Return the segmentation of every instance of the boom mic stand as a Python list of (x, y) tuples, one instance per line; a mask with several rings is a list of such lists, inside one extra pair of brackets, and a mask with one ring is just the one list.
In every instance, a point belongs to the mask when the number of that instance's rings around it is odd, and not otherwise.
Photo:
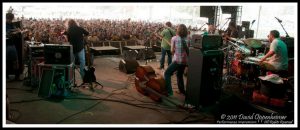
[(206, 26), (206, 23), (202, 25), (199, 29), (201, 32), (201, 29), (205, 24)]
[(287, 39), (289, 36), (287, 32), (282, 24), (282, 21), (278, 19), (275, 17), (278, 21), (285, 32), (286, 34)]
[(221, 31), (223, 27), (228, 23), (230, 19), (227, 19), (227, 20), (224, 24), (220, 29)]

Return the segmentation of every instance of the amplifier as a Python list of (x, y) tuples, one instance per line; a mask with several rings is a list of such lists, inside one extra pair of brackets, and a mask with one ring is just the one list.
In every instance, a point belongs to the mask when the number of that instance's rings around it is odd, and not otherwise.
[(212, 34), (206, 35), (201, 35), (203, 36), (199, 35), (196, 34), (192, 36), (192, 45), (195, 49), (196, 48), (204, 50), (216, 50), (222, 46), (223, 42), (223, 40), (221, 36), (219, 35), (210, 35)]
[(45, 64), (62, 64), (67, 65), (72, 63), (73, 59), (73, 52), (72, 45), (68, 45), (62, 44), (64, 45), (51, 44), (47, 44), (43, 47), (45, 48), (44, 50)]
[[(39, 78), (38, 79), (42, 80), (43, 76), (43, 71), (48, 70), (53, 70), (51, 71), (62, 73), (65, 78), (64, 80), (65, 80), (66, 85), (71, 86), (75, 84), (73, 84), (75, 81), (75, 68), (74, 64), (64, 65), (57, 65), (51, 64), (39, 63), (38, 66), (38, 71), (39, 75), (38, 73)], [(44, 81), (40, 81), (40, 83), (42, 82)]]
[(44, 57), (44, 46), (42, 45), (29, 45), (29, 53), (31, 57)]

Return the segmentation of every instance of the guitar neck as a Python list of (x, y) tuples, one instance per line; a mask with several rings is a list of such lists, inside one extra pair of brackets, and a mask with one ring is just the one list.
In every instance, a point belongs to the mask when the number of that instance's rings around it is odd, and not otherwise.
[(160, 34), (156, 33), (155, 32), (155, 36), (156, 36), (165, 41), (166, 43), (167, 41), (167, 44), (171, 46), (171, 45), (170, 41), (167, 40), (163, 38)]
[(90, 47), (87, 43), (85, 46), (86, 46), (86, 55), (88, 56), (86, 56), (88, 67), (92, 66), (90, 64), (90, 56), (91, 58), (90, 54), (91, 56), (90, 51)]

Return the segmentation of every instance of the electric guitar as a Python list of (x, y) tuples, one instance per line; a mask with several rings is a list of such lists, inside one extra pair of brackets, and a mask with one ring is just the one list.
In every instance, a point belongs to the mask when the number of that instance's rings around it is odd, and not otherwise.
[[(162, 37), (158, 32), (157, 30), (154, 34), (155, 36), (165, 41), (166, 43), (167, 41), (167, 44), (171, 46), (171, 42), (164, 38), (163, 39), (163, 35)], [(160, 30), (160, 29), (159, 28), (159, 30)]]
[(86, 45), (85, 43), (86, 57), (87, 62), (88, 66), (87, 69), (84, 69), (85, 74), (83, 78), (83, 82), (85, 83), (89, 83), (96, 82), (96, 77), (94, 73), (95, 72), (95, 68), (91, 66), (90, 58), (91, 56), (90, 51), (90, 47), (88, 43)]

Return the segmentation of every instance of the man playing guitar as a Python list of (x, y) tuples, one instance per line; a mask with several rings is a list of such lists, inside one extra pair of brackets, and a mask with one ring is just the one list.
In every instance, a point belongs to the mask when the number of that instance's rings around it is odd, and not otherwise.
[(171, 51), (170, 50), (171, 46), (170, 42), (172, 37), (176, 35), (175, 31), (171, 28), (172, 26), (171, 22), (166, 22), (166, 26), (164, 30), (160, 33), (161, 34), (156, 35), (162, 39), (161, 45), (161, 49), (162, 55), (160, 61), (160, 65), (159, 69), (163, 69), (164, 68), (165, 56), (167, 52), (168, 58), (168, 65), (172, 64), (171, 63), (172, 57)]

